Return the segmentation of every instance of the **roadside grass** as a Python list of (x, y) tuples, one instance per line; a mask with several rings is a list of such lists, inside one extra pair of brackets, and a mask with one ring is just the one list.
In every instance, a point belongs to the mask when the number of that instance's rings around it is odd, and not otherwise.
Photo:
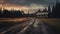
[(26, 21), (31, 20), (27, 18), (0, 18), (0, 26), (5, 25), (12, 25), (19, 24)]
[(50, 27), (60, 30), (60, 18), (40, 18), (43, 22), (47, 23)]
[(12, 22), (14, 23), (26, 21), (31, 19), (25, 18), (0, 18), (0, 24), (2, 22), (6, 22), (4, 23), (9, 22), (9, 23)]
[(27, 18), (0, 18), (0, 32), (2, 28), (10, 27), (16, 25), (17, 25), (26, 21), (31, 20)]

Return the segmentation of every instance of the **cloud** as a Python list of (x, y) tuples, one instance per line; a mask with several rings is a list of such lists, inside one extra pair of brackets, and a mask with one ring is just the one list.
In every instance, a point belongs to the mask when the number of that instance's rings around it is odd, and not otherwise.
[(56, 1), (54, 0), (2, 0), (5, 2), (3, 3), (8, 3), (18, 5), (29, 6), (31, 4), (39, 4), (37, 5), (41, 4), (45, 5), (46, 4), (52, 4), (52, 3)]
[[(19, 5), (19, 6), (31, 6), (32, 4), (36, 4), (36, 5), (45, 5), (46, 6), (46, 0), (2, 0), (3, 1), (3, 4), (7, 4), (7, 5), (10, 4), (10, 5), (12, 4), (12, 5)], [(1, 1), (1, 0), (0, 0)]]
[[(42, 5), (46, 7), (50, 4), (50, 5), (54, 5), (52, 4), (56, 2), (56, 0), (2, 0), (3, 2), (3, 4), (11, 4), (9, 5), (13, 4), (12, 5), (24, 6), (31, 6), (33, 4), (37, 5), (41, 6)], [(1, 2), (1, 0), (0, 0), (0, 4)], [(60, 3), (60, 0), (59, 1)], [(37, 6), (37, 7), (38, 7), (39, 6)]]
[[(0, 1), (0, 5), (1, 3), (5, 4), (3, 5), (7, 7), (7, 6), (11, 7), (15, 7), (23, 9), (24, 6), (24, 10), (26, 7), (27, 9), (32, 11), (32, 9), (40, 9), (38, 8), (44, 9), (42, 8), (47, 8), (49, 4), (52, 6), (54, 2), (55, 4), (56, 0), (2, 0), (2, 3), (1, 0)], [(60, 0), (59, 1), (60, 3)], [(36, 10), (34, 10), (34, 11), (35, 11)]]

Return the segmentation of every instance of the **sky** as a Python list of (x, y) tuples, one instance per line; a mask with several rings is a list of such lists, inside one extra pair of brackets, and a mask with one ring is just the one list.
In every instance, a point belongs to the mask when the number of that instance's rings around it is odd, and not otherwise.
[[(11, 10), (11, 9), (18, 10), (22, 10), (26, 12), (27, 14), (28, 11), (32, 13), (37, 11), (38, 9), (42, 9), (41, 10), (48, 7), (49, 3), (52, 7), (53, 4), (55, 4), (56, 0), (0, 0), (0, 6), (2, 6), (6, 9)], [(60, 0), (59, 1), (60, 3)]]

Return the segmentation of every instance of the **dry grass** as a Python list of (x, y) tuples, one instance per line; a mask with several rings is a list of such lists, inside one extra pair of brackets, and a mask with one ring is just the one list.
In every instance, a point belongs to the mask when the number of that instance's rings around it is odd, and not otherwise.
[(26, 18), (0, 18), (0, 23), (3, 22), (11, 22), (15, 23), (25, 21), (30, 19)]
[(49, 25), (53, 27), (55, 27), (60, 28), (60, 18), (42, 18), (40, 19)]

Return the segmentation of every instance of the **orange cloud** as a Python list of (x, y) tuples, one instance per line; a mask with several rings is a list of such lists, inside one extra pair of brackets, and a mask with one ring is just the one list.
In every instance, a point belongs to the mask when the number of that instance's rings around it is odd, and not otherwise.
[(26, 6), (20, 6), (12, 4), (2, 4), (4, 5), (0, 4), (0, 7), (3, 7), (4, 9), (11, 10), (11, 9), (18, 10), (27, 10), (30, 9)]

